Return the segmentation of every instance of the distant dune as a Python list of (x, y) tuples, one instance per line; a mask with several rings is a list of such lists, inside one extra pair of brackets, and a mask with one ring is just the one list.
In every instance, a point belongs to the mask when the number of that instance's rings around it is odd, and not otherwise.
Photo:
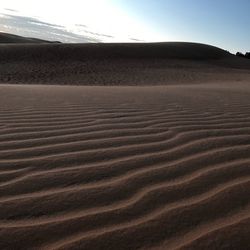
[(209, 45), (190, 43), (172, 42), (168, 43), (104, 44), (31, 44), (27, 45), (21, 44), (5, 44), (0, 46), (0, 81), (14, 83), (38, 83), (61, 84), (94, 85), (149, 85), (153, 84), (160, 85), (180, 83), (187, 83), (215, 81), (239, 80), (249, 78), (250, 66), (250, 61), (235, 56), (224, 50)]
[(43, 40), (35, 38), (24, 37), (7, 33), (0, 32), (0, 44), (5, 43), (3, 44), (15, 43), (19, 43), (23, 44), (30, 43), (58, 43), (60, 42), (55, 42)]
[[(99, 43), (77, 44), (63, 44), (46, 46), (42, 45), (30, 46), (29, 47), (21, 45), (21, 47), (25, 48), (25, 52), (29, 52), (28, 56), (42, 56), (42, 60), (61, 59), (81, 59), (82, 57), (95, 58), (163, 58), (186, 59), (198, 60), (217, 59), (223, 58), (229, 56), (229, 52), (223, 50), (212, 46), (194, 43), (174, 42), (168, 42), (166, 43)], [(32, 38), (25, 38), (9, 34), (5, 34), (2, 36), (13, 37), (13, 43), (22, 43), (22, 39), (26, 40), (30, 43), (33, 41), (43, 41)], [(57, 56), (61, 55), (62, 58), (51, 57), (50, 52)], [(20, 46), (15, 48), (15, 52), (20, 53)], [(4, 38), (0, 39), (4, 41)]]
[(6, 85), (0, 86), (0, 249), (50, 249), (125, 250), (146, 249), (239, 250), (247, 250), (249, 245), (250, 216), (250, 83), (232, 83), (228, 83), (150, 87), (122, 87)]

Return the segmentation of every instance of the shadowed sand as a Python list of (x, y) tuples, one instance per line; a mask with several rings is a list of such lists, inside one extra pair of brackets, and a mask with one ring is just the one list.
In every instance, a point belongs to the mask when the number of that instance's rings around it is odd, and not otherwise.
[(9, 83), (49, 84), (98, 85), (139, 85), (137, 86), (148, 85), (185, 84), (189, 83), (220, 82), (250, 80), (250, 60), (237, 57), (224, 50), (208, 45), (192, 43), (172, 42), (167, 43), (121, 44), (7, 44), (0, 44), (0, 82)]
[(249, 249), (250, 212), (250, 82), (227, 83), (215, 83), (161, 86), (153, 87), (44, 86), (40, 85), (0, 85), (0, 249), (176, 249)]

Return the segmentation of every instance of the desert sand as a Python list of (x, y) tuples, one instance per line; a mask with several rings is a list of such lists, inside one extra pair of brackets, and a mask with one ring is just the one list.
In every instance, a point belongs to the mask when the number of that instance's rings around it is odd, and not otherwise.
[[(190, 44), (173, 44), (161, 53), (154, 49), (149, 52), (142, 52), (138, 59), (119, 48), (119, 55), (109, 48), (98, 45), (86, 45), (99, 48), (91, 50), (84, 49), (84, 45), (19, 45), (0, 45), (1, 62), (0, 114), (0, 249), (62, 249), (115, 250), (122, 249), (250, 249), (250, 72), (249, 61), (211, 47), (212, 51), (204, 55), (204, 46), (196, 55), (196, 45), (183, 56), (180, 46), (190, 49)], [(90, 86), (60, 86), (63, 84), (92, 85)]]
[(250, 79), (250, 60), (237, 57), (221, 49), (212, 46), (201, 44), (168, 42), (170, 43), (106, 44), (23, 44), (18, 43), (10, 44), (0, 44), (0, 82), (4, 83), (29, 84), (84, 85), (116, 85), (121, 85), (125, 86), (132, 85), (142, 86), (149, 85), (189, 84), (211, 82), (245, 81)]

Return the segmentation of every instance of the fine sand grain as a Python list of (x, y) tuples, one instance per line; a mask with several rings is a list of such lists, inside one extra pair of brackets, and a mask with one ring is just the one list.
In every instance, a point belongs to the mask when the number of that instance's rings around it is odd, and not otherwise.
[[(220, 249), (246, 250), (250, 248), (250, 82), (233, 79), (244, 77), (241, 73), (228, 70), (228, 74), (224, 74), (223, 78), (234, 78), (230, 81), (207, 81), (212, 78), (220, 79), (219, 71), (212, 71), (209, 77), (200, 77), (207, 83), (187, 84), (172, 85), (153, 87), (130, 87), (22, 85), (0, 85), (0, 249), (84, 249), (88, 250), (179, 249)], [(191, 80), (185, 74), (181, 80)], [(171, 77), (176, 79), (177, 74), (173, 73)], [(16, 63), (10, 62), (16, 67), (20, 67)]]

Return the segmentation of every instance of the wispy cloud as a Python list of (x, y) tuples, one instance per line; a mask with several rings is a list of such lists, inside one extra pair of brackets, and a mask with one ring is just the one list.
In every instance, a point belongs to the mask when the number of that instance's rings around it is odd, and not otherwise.
[(107, 34), (100, 33), (91, 31), (87, 25), (81, 24), (78, 24), (74, 25), (78, 28), (78, 32), (79, 32), (84, 35), (84, 34), (93, 36), (94, 37), (98, 38), (102, 40), (104, 38), (109, 38), (111, 39), (116, 38), (114, 36)]
[(73, 32), (69, 31), (63, 26), (42, 21), (37, 18), (7, 14), (0, 14), (0, 30), (5, 32), (12, 33), (23, 36), (32, 37), (48, 40), (59, 41), (67, 43), (71, 43), (72, 42), (76, 43), (95, 42), (101, 42), (101, 40), (98, 33), (90, 32), (89, 30), (89, 36), (87, 31), (85, 35), (76, 34)]
[(14, 9), (9, 8), (5, 8), (3, 9), (9, 12), (13, 12), (17, 13), (18, 11)]
[[(93, 30), (86, 25), (80, 23), (73, 25), (71, 29), (67, 28), (64, 26), (52, 23), (46, 22), (37, 18), (20, 15), (13, 13), (17, 11), (10, 9), (6, 9), (9, 13), (0, 13), (0, 31), (10, 33), (27, 37), (32, 37), (41, 39), (45, 40), (58, 41), (66, 43), (81, 43), (102, 42), (106, 41), (111, 42), (115, 41), (116, 37), (112, 35), (93, 31)], [(133, 42), (142, 42), (144, 41), (133, 37), (128, 39)]]
[(145, 41), (140, 39), (134, 38), (130, 38), (131, 41), (138, 42), (145, 42)]
[(80, 27), (88, 28), (87, 27), (89, 26), (82, 24), (75, 24), (75, 26)]

